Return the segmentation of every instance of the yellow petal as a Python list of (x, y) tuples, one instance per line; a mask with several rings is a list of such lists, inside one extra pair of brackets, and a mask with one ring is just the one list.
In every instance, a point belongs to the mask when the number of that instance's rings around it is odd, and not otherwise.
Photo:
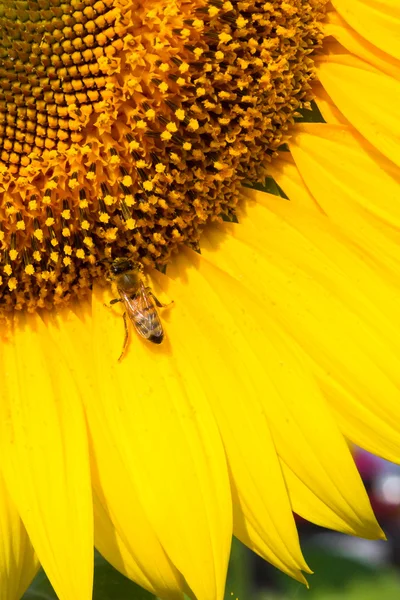
[[(167, 557), (163, 548), (139, 501), (134, 482), (134, 464), (129, 464), (128, 469), (118, 446), (118, 437), (114, 438), (111, 434), (100, 405), (98, 387), (103, 385), (98, 380), (94, 365), (91, 339), (92, 329), (91, 309), (85, 302), (73, 308), (79, 312), (79, 317), (71, 310), (60, 311), (56, 316), (46, 314), (47, 327), (59, 346), (59, 350), (69, 365), (83, 397), (90, 431), (91, 457), (95, 534), (95, 545), (107, 560), (122, 573), (155, 595), (170, 600), (182, 598), (182, 590), (185, 585), (182, 577)], [(122, 324), (118, 321), (111, 324), (121, 336), (117, 341), (116, 355), (120, 352), (120, 345), (123, 334)], [(110, 402), (114, 402), (115, 390), (111, 390)], [(132, 375), (130, 391), (134, 392), (134, 379)]]
[[(345, 20), (335, 11), (329, 11), (324, 25), (324, 32), (326, 36), (332, 36), (345, 48), (350, 52), (362, 59), (382, 72), (398, 80), (400, 79), (400, 61), (380, 50), (366, 39), (360, 35), (353, 29), (349, 27)], [(330, 43), (328, 45), (329, 52), (338, 54), (344, 51), (339, 44), (334, 45)]]
[[(330, 124), (338, 124), (349, 125), (348, 121), (333, 102), (329, 95), (324, 88), (320, 82), (314, 81), (312, 85), (312, 92), (314, 96), (316, 102), (324, 120), (325, 121)], [(271, 163), (274, 164), (275, 160)]]
[[(386, 343), (392, 345), (395, 351), (400, 351), (400, 321), (396, 321), (391, 316), (397, 312), (397, 281), (390, 282), (384, 269), (380, 270), (376, 263), (367, 265), (364, 249), (353, 243), (352, 239), (341, 232), (324, 213), (311, 195), (289, 153), (275, 162), (271, 169), (276, 180), (289, 198), (291, 202), (283, 202), (272, 196), (258, 197), (260, 201), (267, 202), (269, 207), (305, 239), (309, 241), (309, 251), (319, 251), (321, 260), (325, 259), (330, 265), (330, 274), (338, 279), (336, 286), (340, 296), (346, 298), (346, 302), (351, 303), (353, 297), (354, 311), (360, 304), (360, 291), (364, 294), (361, 306), (368, 306), (368, 313), (364, 313), (364, 319), (369, 313), (371, 325), (378, 326), (381, 335), (387, 334)], [(339, 289), (339, 276), (342, 276), (342, 289)]]
[(352, 240), (354, 245), (358, 245), (364, 250), (364, 258), (370, 265), (379, 264), (382, 269), (393, 275), (393, 281), (397, 281), (400, 276), (400, 258), (398, 248), (398, 229), (400, 222), (400, 205), (398, 201), (400, 185), (400, 171), (369, 144), (352, 128), (325, 124), (304, 124), (296, 126), (296, 133), (291, 142), (291, 152), (303, 179), (313, 196), (332, 222)]
[[(400, 120), (398, 116), (398, 108), (400, 104), (400, 82), (392, 77), (386, 75), (362, 60), (350, 54), (329, 54), (321, 57), (317, 64), (317, 72), (318, 78), (338, 108), (356, 129), (379, 150), (396, 164), (400, 166)], [(360, 97), (368, 100), (360, 103)]]
[(359, 34), (385, 52), (400, 60), (400, 8), (398, 0), (333, 0), (333, 5), (350, 26), (354, 28)]
[[(376, 260), (367, 265), (365, 248), (353, 243), (352, 236), (343, 235), (322, 212), (310, 194), (293, 162), (286, 158), (274, 163), (273, 175), (290, 199), (290, 203), (277, 202), (277, 198), (269, 198), (268, 202), (274, 211), (280, 215), (307, 240), (315, 247), (314, 251), (322, 252), (331, 266), (329, 270), (330, 276), (337, 280), (335, 287), (336, 293), (346, 299), (347, 304), (352, 302), (354, 314), (362, 313), (364, 319), (368, 319), (370, 325), (376, 328), (382, 341), (398, 355), (400, 335), (397, 305), (398, 299), (398, 279), (388, 278), (386, 269), (382, 269)], [(341, 386), (319, 368), (319, 376), (326, 394), (331, 398), (337, 419), (344, 433), (355, 442), (375, 453), (398, 462), (400, 438), (395, 425), (400, 415), (389, 412), (378, 414), (376, 408), (379, 403), (367, 405), (363, 394), (354, 394), (346, 387)], [(340, 274), (346, 275), (348, 281), (338, 281)], [(391, 410), (396, 410), (397, 403), (395, 397)], [(320, 199), (326, 199), (326, 195), (321, 194)], [(375, 242), (371, 239), (368, 247)], [(346, 220), (346, 213), (341, 216)], [(340, 404), (336, 401), (341, 398)]]
[(7, 373), (1, 387), (0, 418), (0, 443), (3, 472), (7, 488), (16, 506), (38, 556), (60, 600), (90, 599), (92, 594), (93, 557), (92, 508), (86, 428), (80, 399), (69, 372), (38, 315), (16, 315), (13, 330), (0, 346), (0, 362), (3, 373)]
[(22, 523), (18, 513), (5, 487), (2, 475), (0, 473), (0, 529), (1, 533), (0, 544), (0, 597), (9, 600), (19, 600), (31, 582), (39, 567), (38, 562), (26, 531)]
[[(168, 557), (184, 576), (190, 588), (198, 599), (221, 598), (223, 594), (232, 532), (231, 503), (228, 475), (223, 448), (215, 421), (204, 395), (204, 384), (196, 375), (191, 367), (191, 357), (186, 355), (183, 368), (179, 370), (173, 356), (173, 339), (166, 340), (162, 347), (147, 344), (133, 335), (128, 353), (119, 364), (117, 358), (122, 346), (122, 320), (119, 314), (104, 307), (104, 302), (111, 297), (97, 290), (93, 296), (94, 351), (100, 384), (99, 395), (96, 401), (96, 410), (109, 436), (118, 443), (118, 449), (127, 474), (149, 521), (155, 529)], [(98, 460), (99, 478), (104, 464)], [(121, 480), (119, 493), (123, 493), (124, 482)]]
[[(288, 236), (282, 252), (282, 266), (286, 265), (284, 257), (292, 251), (291, 262), (297, 264), (296, 277), (290, 284), (304, 287), (304, 291), (296, 296), (297, 300), (292, 315), (296, 319), (292, 326), (292, 330), (301, 344), (313, 359), (317, 375), (330, 399), (343, 414), (351, 416), (353, 430), (368, 431), (376, 431), (371, 439), (373, 444), (380, 442), (380, 450), (394, 458), (396, 446), (398, 455), (400, 438), (394, 425), (399, 417), (398, 388), (400, 384), (398, 359), (399, 351), (399, 323), (395, 313), (389, 308), (395, 301), (394, 290), (379, 282), (378, 278), (371, 278), (371, 300), (367, 292), (365, 276), (361, 267), (359, 274), (357, 267), (359, 261), (340, 250), (339, 245), (333, 246), (330, 259), (328, 255), (329, 239), (327, 235), (325, 248), (320, 250), (308, 242), (305, 236), (299, 235), (281, 224), (280, 235), (282, 240), (284, 230)], [(372, 299), (381, 293), (378, 306)], [(290, 303), (285, 303), (285, 311), (290, 310)], [(372, 293), (374, 282), (379, 288)], [(334, 259), (333, 249), (337, 250), (337, 259)], [(385, 394), (385, 403), (378, 401)], [(307, 273), (313, 274), (308, 279), (303, 275)], [(347, 270), (344, 264), (346, 257), (348, 261)], [(291, 293), (295, 298), (295, 288)], [(318, 324), (312, 325), (314, 318)], [(269, 284), (270, 294), (273, 287)], [(286, 268), (291, 273), (289, 264)], [(289, 236), (293, 239), (290, 245)], [(259, 201), (266, 201), (259, 197)]]
[[(114, 517), (119, 530), (114, 527), (112, 518), (107, 510), (111, 503), (111, 499), (100, 498), (98, 494), (102, 493), (102, 483), (96, 478), (93, 484), (95, 531), (95, 545), (98, 550), (113, 567), (153, 594), (169, 600), (183, 598), (184, 581), (168, 560), (154, 532), (151, 528), (142, 509), (138, 505), (136, 495), (130, 505), (130, 509), (134, 517), (129, 522), (126, 517), (128, 510), (121, 510), (121, 502), (113, 504), (113, 509), (118, 511), (118, 516)], [(125, 488), (124, 493), (126, 505), (132, 498), (132, 494)], [(123, 470), (118, 470), (117, 475), (124, 475)], [(128, 526), (125, 530), (121, 529), (126, 522)], [(150, 554), (153, 558), (153, 564), (151, 568)], [(130, 550), (133, 544), (134, 550)]]
[(309, 487), (285, 462), (281, 460), (282, 470), (284, 475), (293, 509), (294, 512), (303, 518), (319, 526), (342, 532), (349, 535), (358, 535), (352, 524), (342, 518), (331, 504), (324, 501), (324, 496), (320, 497), (318, 493), (318, 487)]
[[(192, 252), (186, 249), (169, 268), (173, 282), (155, 272), (154, 277), (163, 286), (167, 286), (168, 295), (175, 302), (166, 326), (169, 338), (173, 341), (174, 360), (178, 361), (180, 372), (185, 371), (187, 359), (205, 387), (209, 401), (215, 414), (225, 447), (232, 483), (235, 535), (250, 547), (287, 573), (304, 582), (300, 569), (308, 570), (300, 551), (297, 534), (266, 414), (259, 398), (260, 394), (268, 396), (272, 404), (278, 392), (265, 375), (264, 361), (260, 364), (258, 350), (267, 356), (267, 343), (264, 337), (255, 343), (251, 333), (259, 328), (250, 315), (246, 317), (238, 299), (233, 296), (230, 286), (236, 284)], [(224, 288), (219, 291), (214, 281), (215, 277)], [(268, 349), (275, 361), (275, 346)]]
[[(342, 521), (342, 528), (357, 534), (373, 537), (380, 534), (374, 519), (368, 501), (346, 445), (307, 367), (308, 359), (286, 333), (297, 327), (297, 318), (304, 318), (300, 293), (296, 286), (297, 275), (295, 262), (286, 274), (282, 257), (274, 257), (278, 251), (276, 247), (271, 251), (269, 240), (272, 235), (277, 241), (282, 234), (282, 227), (274, 216), (270, 219), (265, 208), (251, 206), (251, 220), (241, 218), (240, 225), (224, 226), (221, 230), (230, 233), (221, 240), (221, 232), (216, 228), (209, 228), (202, 243), (202, 255), (218, 264), (249, 289), (259, 301), (258, 314), (258, 329), (262, 330), (267, 340), (275, 340), (275, 358), (263, 352), (267, 371), (281, 395), (272, 400), (265, 394), (265, 411), (268, 416), (278, 454), (286, 464), (338, 517), (337, 522)], [(291, 345), (293, 356), (290, 361), (287, 356)], [(281, 363), (280, 370), (273, 366), (275, 362)], [(288, 238), (283, 240), (285, 245), (291, 242)], [(316, 345), (316, 353), (322, 350)], [(297, 342), (303, 341), (299, 334)], [(292, 251), (295, 256), (296, 250), (293, 246)], [(309, 335), (308, 329), (303, 335)]]

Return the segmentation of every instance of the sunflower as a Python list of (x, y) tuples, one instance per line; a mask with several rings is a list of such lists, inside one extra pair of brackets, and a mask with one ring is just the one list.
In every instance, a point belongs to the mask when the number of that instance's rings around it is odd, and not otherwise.
[[(60, 600), (91, 599), (94, 545), (115, 568), (157, 596), (172, 600), (188, 595), (199, 600), (222, 599), (232, 534), (276, 567), (301, 582), (310, 571), (301, 553), (293, 512), (321, 526), (368, 538), (383, 538), (351, 456), (349, 441), (396, 462), (400, 455), (400, 323), (398, 317), (400, 190), (400, 13), (396, 0), (141, 0), (0, 0), (0, 194), (1, 284), (0, 519), (2, 534), (0, 557), (0, 596), (6, 600), (20, 599), (41, 563)], [(137, 296), (109, 305), (118, 294), (110, 279), (118, 259), (126, 262), (129, 277), (138, 276), (150, 306), (141, 319), (160, 318), (166, 338), (160, 346), (139, 338), (128, 323), (128, 346), (119, 361), (124, 341), (124, 307), (138, 326)], [(155, 298), (168, 305), (156, 313)]]

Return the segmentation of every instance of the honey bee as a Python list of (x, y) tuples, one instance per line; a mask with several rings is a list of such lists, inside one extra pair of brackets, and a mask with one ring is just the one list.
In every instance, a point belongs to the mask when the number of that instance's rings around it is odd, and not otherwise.
[(121, 257), (117, 258), (112, 261), (105, 260), (99, 262), (110, 262), (109, 271), (109, 278), (115, 285), (120, 297), (110, 300), (110, 306), (118, 302), (122, 302), (125, 308), (124, 316), (125, 336), (122, 352), (118, 360), (120, 361), (125, 353), (129, 337), (127, 321), (126, 316), (128, 315), (135, 329), (140, 336), (149, 341), (155, 344), (161, 344), (164, 337), (164, 331), (156, 307), (166, 307), (155, 296), (149, 287), (145, 286), (143, 270), (142, 265), (130, 259)]

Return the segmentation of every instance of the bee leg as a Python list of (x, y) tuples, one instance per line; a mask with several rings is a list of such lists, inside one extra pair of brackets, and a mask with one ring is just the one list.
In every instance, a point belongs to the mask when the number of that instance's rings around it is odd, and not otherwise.
[(121, 302), (123, 300), (116, 298), (113, 299), (109, 301), (111, 302), (108, 304), (104, 303), (104, 306), (108, 308), (111, 308), (112, 306), (113, 305), (117, 303), (117, 302)]
[(164, 308), (170, 306), (174, 301), (169, 302), (168, 304), (164, 304), (160, 302), (149, 287), (146, 288), (147, 293), (151, 296), (155, 303), (157, 307), (162, 308)]
[(129, 338), (129, 333), (127, 321), (127, 316), (126, 312), (124, 312), (123, 317), (125, 332), (123, 346), (122, 351), (118, 359), (119, 363), (122, 359), (125, 353), (128, 344)]

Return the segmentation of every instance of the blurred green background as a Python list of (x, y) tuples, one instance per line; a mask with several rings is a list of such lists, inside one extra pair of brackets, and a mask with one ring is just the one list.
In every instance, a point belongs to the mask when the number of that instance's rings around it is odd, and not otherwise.
[[(400, 570), (390, 562), (390, 545), (393, 540), (388, 542), (372, 542), (357, 540), (336, 534), (320, 534), (304, 535), (302, 547), (309, 565), (314, 571), (314, 575), (308, 576), (310, 587), (309, 589), (284, 575), (260, 559), (256, 559), (244, 546), (235, 540), (233, 545), (225, 596), (225, 600), (395, 600), (400, 600)], [(152, 600), (152, 596), (119, 574), (96, 553), (95, 572), (94, 600)], [(53, 600), (57, 598), (43, 572), (40, 572), (22, 600)], [(353, 553), (360, 554), (361, 558), (349, 555)]]

